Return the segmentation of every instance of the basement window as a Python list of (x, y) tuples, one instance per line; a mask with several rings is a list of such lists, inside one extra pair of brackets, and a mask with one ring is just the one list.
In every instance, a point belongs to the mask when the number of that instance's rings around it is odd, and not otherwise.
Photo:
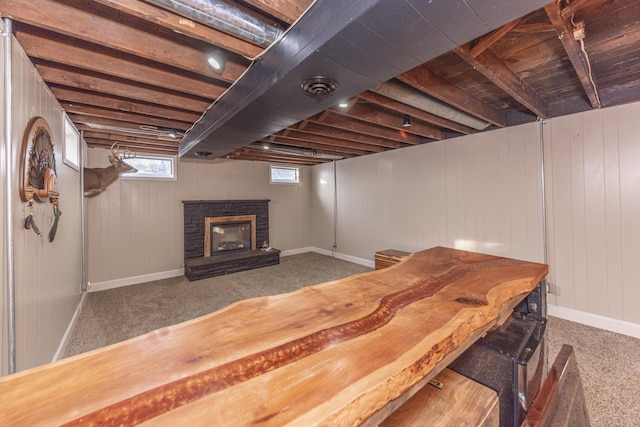
[(270, 165), (270, 183), (278, 183), (299, 184), (300, 180), (300, 167), (280, 166)]
[(79, 172), (80, 141), (80, 137), (79, 133), (69, 118), (64, 113), (64, 120), (65, 138), (63, 148), (63, 163), (75, 170)]
[(140, 179), (150, 179), (173, 180), (177, 180), (176, 169), (176, 156), (151, 156), (147, 155), (143, 156), (137, 155), (135, 157), (124, 159), (126, 163), (136, 168), (139, 172), (131, 173), (126, 173), (121, 176), (125, 178)]

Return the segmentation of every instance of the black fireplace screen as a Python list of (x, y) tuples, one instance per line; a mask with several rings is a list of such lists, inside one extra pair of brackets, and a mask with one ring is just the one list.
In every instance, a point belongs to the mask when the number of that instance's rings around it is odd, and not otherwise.
[(251, 239), (252, 233), (250, 220), (240, 222), (210, 223), (210, 229), (211, 255), (239, 251), (246, 251), (251, 249)]

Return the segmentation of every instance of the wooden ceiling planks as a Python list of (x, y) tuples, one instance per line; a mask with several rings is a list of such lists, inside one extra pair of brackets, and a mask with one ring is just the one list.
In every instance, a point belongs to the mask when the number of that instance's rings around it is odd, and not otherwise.
[[(96, 118), (116, 124), (123, 122), (144, 126), (151, 123), (182, 130), (196, 122), (251, 63), (249, 59), (261, 53), (263, 48), (144, 1), (120, 0), (5, 0), (0, 5), (0, 16), (13, 19), (15, 36), (61, 104), (73, 117)], [(640, 3), (621, 0), (573, 0), (568, 4), (561, 2), (562, 11), (553, 10), (553, 4), (509, 23), (461, 48), (445, 54), (397, 77), (419, 91), (498, 126), (510, 125), (509, 116), (515, 113), (528, 120), (574, 112), (598, 105), (595, 98), (595, 89), (605, 106), (640, 100), (640, 10)], [(293, 134), (272, 136), (290, 148), (349, 150), (348, 156), (362, 155), (478, 132), (468, 127), (372, 92), (365, 92), (350, 100), (350, 108), (343, 110), (333, 107), (292, 127)], [(312, 4), (311, 0), (229, 0), (231, 4), (267, 23), (287, 29)], [(567, 33), (572, 15), (575, 22), (585, 21), (585, 49), (589, 56), (589, 64), (583, 59), (579, 43), (569, 40), (573, 53), (568, 54), (556, 31), (563, 24), (561, 35)], [(225, 52), (229, 59), (223, 75), (214, 74), (205, 63), (206, 55), (216, 49)], [(411, 117), (412, 125), (409, 129), (401, 127), (405, 113)], [(260, 151), (253, 150), (242, 155), (260, 160)], [(108, 145), (114, 133), (100, 133)], [(569, 58), (573, 55), (583, 64), (577, 67)], [(149, 150), (153, 149), (154, 138), (148, 138)], [(589, 79), (589, 65), (596, 90)], [(94, 137), (90, 143), (100, 142), (100, 137)]]

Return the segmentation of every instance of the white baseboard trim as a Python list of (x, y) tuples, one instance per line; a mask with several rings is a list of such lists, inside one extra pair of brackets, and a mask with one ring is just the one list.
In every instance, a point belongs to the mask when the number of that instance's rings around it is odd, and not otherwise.
[(548, 314), (552, 316), (582, 324), (606, 330), (640, 339), (640, 324), (638, 324), (594, 314), (554, 305), (548, 303)]
[(303, 247), (305, 248), (300, 248), (296, 249), (288, 250), (281, 251), (280, 256), (284, 257), (287, 256), (296, 255), (309, 252), (312, 252), (314, 248), (310, 247)]
[(374, 268), (375, 264), (373, 260), (369, 260), (348, 255), (336, 252), (332, 252), (329, 250), (324, 249), (315, 247), (312, 247), (310, 251), (324, 255), (333, 256), (336, 258), (357, 264), (365, 266), (370, 268)]
[(62, 356), (70, 338), (73, 330), (79, 317), (83, 307), (86, 295), (87, 294), (83, 292), (80, 300), (78, 304), (70, 322), (64, 334), (57, 350), (53, 357), (52, 362), (59, 360)]
[(136, 276), (89, 284), (87, 290), (89, 292), (94, 292), (142, 283), (185, 275), (184, 274), (184, 268), (179, 269), (143, 275)]
[[(87, 292), (94, 292), (121, 287), (179, 276), (184, 275), (184, 268), (174, 270), (130, 277), (101, 282), (89, 283), (87, 287)], [(308, 252), (315, 252), (324, 255), (333, 256), (336, 258), (372, 268), (375, 266), (374, 261), (360, 258), (335, 252), (315, 247), (306, 247), (282, 251), (279, 256), (288, 256), (300, 254)]]

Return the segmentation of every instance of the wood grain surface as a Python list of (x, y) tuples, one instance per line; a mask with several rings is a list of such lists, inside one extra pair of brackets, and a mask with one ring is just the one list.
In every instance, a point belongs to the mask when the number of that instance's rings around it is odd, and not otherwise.
[(140, 337), (0, 379), (0, 425), (131, 425), (148, 422), (158, 425), (233, 425), (358, 425), (410, 397), (418, 385), (442, 370), (452, 357), (463, 351), (526, 295), (548, 273), (545, 265), (439, 247), (411, 254), (405, 261), (386, 269), (301, 289), (293, 293), (241, 301), (204, 317), (148, 333)]
[(498, 427), (500, 414), (499, 399), (496, 391), (482, 385), (450, 369), (445, 369), (433, 379), (440, 383), (441, 388), (430, 385), (424, 387), (382, 423), (379, 427), (448, 427), (455, 426), (478, 427)]

